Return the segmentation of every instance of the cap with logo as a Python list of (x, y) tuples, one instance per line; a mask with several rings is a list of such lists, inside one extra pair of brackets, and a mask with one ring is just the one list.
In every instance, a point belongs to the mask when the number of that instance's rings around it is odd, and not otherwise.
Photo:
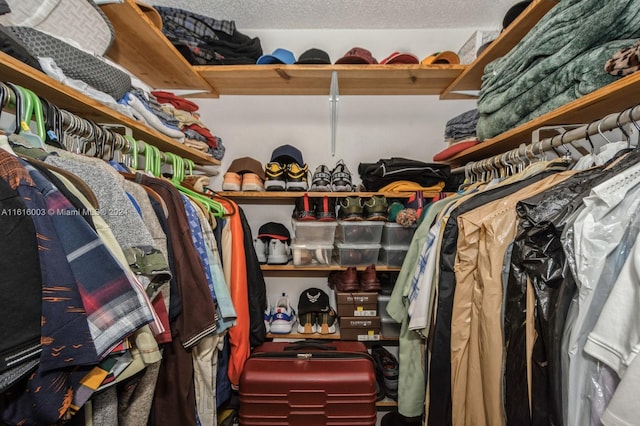
[(294, 55), (291, 51), (281, 48), (279, 48), (274, 50), (271, 54), (263, 55), (257, 59), (256, 64), (292, 64), (296, 61)]
[(330, 306), (328, 294), (319, 288), (307, 288), (300, 296), (298, 306), (298, 312), (299, 316), (309, 313), (318, 312), (329, 312), (331, 308)]
[(370, 51), (366, 49), (358, 47), (353, 47), (342, 57), (335, 62), (337, 64), (377, 64), (378, 62), (372, 55)]
[(300, 55), (298, 59), (295, 63), (298, 64), (332, 64), (328, 53), (320, 49), (312, 48), (307, 50)]

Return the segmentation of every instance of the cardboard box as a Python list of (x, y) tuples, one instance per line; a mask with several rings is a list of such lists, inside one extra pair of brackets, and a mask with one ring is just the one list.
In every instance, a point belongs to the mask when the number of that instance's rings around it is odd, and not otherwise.
[(350, 293), (346, 292), (336, 292), (336, 300), (337, 312), (339, 317), (374, 317), (378, 315), (378, 293), (374, 292), (354, 292)]
[(341, 340), (374, 341), (379, 341), (381, 337), (380, 333), (381, 327), (380, 317), (339, 317), (340, 336)]

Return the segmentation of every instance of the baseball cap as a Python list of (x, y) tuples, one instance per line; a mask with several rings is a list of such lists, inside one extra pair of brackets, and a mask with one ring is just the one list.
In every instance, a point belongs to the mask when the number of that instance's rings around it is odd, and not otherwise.
[(384, 59), (380, 61), (380, 64), (419, 64), (419, 59), (414, 55), (410, 53), (398, 52), (394, 52)]
[(437, 64), (459, 64), (460, 60), (459, 56), (453, 51), (443, 51), (441, 52), (436, 52), (424, 58), (420, 63), (424, 65)]
[(247, 172), (254, 173), (260, 177), (263, 181), (265, 179), (264, 170), (261, 163), (257, 160), (253, 158), (249, 157), (242, 157), (233, 160), (227, 171), (228, 172), (232, 172), (242, 174)]
[(336, 61), (336, 64), (378, 64), (377, 60), (373, 57), (370, 51), (366, 49), (358, 47), (353, 47), (342, 57)]
[(298, 315), (301, 316), (307, 313), (318, 312), (327, 312), (330, 310), (329, 297), (327, 293), (318, 288), (307, 288), (300, 296), (298, 306)]
[(503, 30), (506, 29), (521, 13), (533, 2), (530, 0), (528, 1), (522, 1), (517, 3), (510, 8), (506, 13), (503, 19)]
[(286, 49), (278, 48), (269, 55), (262, 55), (257, 59), (256, 64), (292, 64), (295, 62), (295, 58), (292, 52)]
[(291, 238), (290, 233), (286, 226), (281, 223), (275, 222), (268, 222), (260, 226), (257, 237), (260, 238), (272, 238), (280, 240), (289, 242)]
[(469, 148), (478, 144), (478, 139), (454, 143), (445, 149), (438, 153), (434, 155), (433, 160), (436, 161), (442, 161), (448, 159), (461, 152)]
[(320, 49), (312, 48), (307, 50), (300, 55), (296, 64), (332, 64), (328, 53)]
[(291, 145), (287, 144), (286, 145), (282, 145), (273, 150), (270, 162), (278, 162), (284, 164), (290, 163), (294, 161), (299, 165), (304, 165), (303, 157), (300, 151), (296, 148)]

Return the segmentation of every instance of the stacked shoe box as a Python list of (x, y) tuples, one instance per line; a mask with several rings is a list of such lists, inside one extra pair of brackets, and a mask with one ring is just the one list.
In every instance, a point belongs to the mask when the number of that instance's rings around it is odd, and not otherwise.
[(338, 224), (334, 221), (300, 221), (293, 219), (292, 224), (294, 236), (291, 246), (294, 266), (328, 266), (331, 262), (335, 231)]
[(378, 292), (336, 292), (336, 302), (339, 320), (340, 334), (341, 340), (376, 341), (380, 340), (381, 322), (378, 313)]
[(379, 263), (391, 267), (401, 267), (410, 245), (417, 226), (405, 227), (396, 223), (388, 222), (384, 224), (382, 231), (381, 246), (379, 254)]
[(335, 249), (338, 262), (341, 266), (365, 266), (377, 263), (380, 249), (381, 247), (380, 243), (384, 222), (380, 221), (350, 221), (338, 220), (335, 235)]

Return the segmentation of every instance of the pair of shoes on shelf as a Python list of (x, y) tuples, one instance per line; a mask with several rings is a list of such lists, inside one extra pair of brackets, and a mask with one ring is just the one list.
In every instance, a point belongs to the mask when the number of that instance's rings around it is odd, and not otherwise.
[(328, 294), (319, 288), (307, 288), (300, 296), (298, 304), (299, 319), (298, 324), (298, 332), (302, 334), (331, 334), (336, 332), (336, 323), (337, 315), (333, 307), (330, 306)]
[(267, 191), (306, 191), (308, 188), (308, 164), (300, 165), (295, 162), (284, 164), (273, 161), (266, 164), (265, 169), (265, 181), (264, 186)]
[(376, 376), (378, 380), (378, 385), (383, 389), (386, 396), (397, 401), (398, 395), (399, 362), (394, 355), (381, 345), (374, 345), (371, 349), (371, 353), (376, 371)]
[(264, 315), (265, 328), (267, 333), (278, 334), (289, 334), (293, 330), (293, 326), (296, 320), (296, 313), (290, 303), (289, 297), (284, 293), (277, 300), (274, 306), (270, 306), (268, 299)]
[(326, 196), (320, 197), (309, 197), (307, 193), (302, 196), (296, 199), (294, 210), (292, 216), (295, 219), (301, 221), (311, 221), (315, 220), (322, 221), (336, 221), (336, 209), (335, 198)]
[(222, 189), (225, 191), (265, 191), (264, 181), (255, 173), (243, 173), (241, 174), (233, 172), (228, 172), (224, 174)]
[(342, 198), (338, 204), (338, 218), (347, 221), (372, 220), (379, 221), (386, 221), (388, 216), (388, 203), (386, 197), (382, 195), (373, 195), (367, 199), (357, 196), (351, 196)]
[(376, 273), (375, 265), (371, 264), (365, 268), (365, 270), (361, 272), (357, 271), (356, 267), (349, 267), (343, 271), (332, 271), (328, 276), (329, 286), (337, 291), (344, 292), (377, 292), (381, 290), (381, 285)]
[(312, 182), (310, 191), (323, 192), (333, 191), (334, 192), (353, 192), (353, 187), (351, 173), (342, 159), (336, 163), (336, 165), (332, 171), (325, 165), (319, 165), (316, 169), (312, 176)]
[(254, 247), (259, 263), (262, 264), (279, 265), (286, 264), (292, 259), (291, 249), (287, 241), (285, 241), (275, 238), (256, 238), (254, 241)]

